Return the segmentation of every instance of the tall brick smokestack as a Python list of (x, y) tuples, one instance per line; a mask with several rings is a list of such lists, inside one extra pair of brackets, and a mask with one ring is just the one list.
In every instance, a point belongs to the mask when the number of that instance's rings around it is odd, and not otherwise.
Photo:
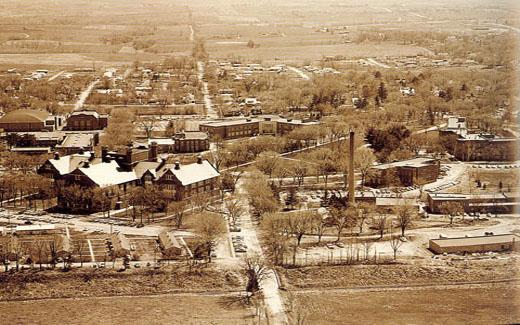
[(354, 162), (354, 158), (355, 144), (354, 146), (355, 134), (354, 132), (351, 128), (349, 135), (349, 150), (348, 183), (348, 201), (350, 205), (351, 205), (355, 204), (355, 185)]

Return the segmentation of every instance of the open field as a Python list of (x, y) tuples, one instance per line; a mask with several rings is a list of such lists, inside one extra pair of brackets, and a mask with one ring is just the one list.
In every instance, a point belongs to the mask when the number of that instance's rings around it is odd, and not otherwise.
[(518, 264), (516, 260), (494, 260), (467, 262), (461, 262), (448, 265), (443, 262), (436, 263), (433, 259), (430, 265), (425, 263), (419, 264), (369, 265), (345, 266), (307, 267), (279, 271), (289, 288), (323, 288), (346, 287), (357, 287), (387, 285), (432, 284), (439, 284), (472, 281), (484, 281), (516, 278), (517, 274)]
[(240, 303), (233, 303), (236, 294), (220, 296), (170, 295), (137, 297), (95, 298), (83, 298), (12, 302), (0, 302), (0, 311), (4, 324), (54, 324), (66, 322), (72, 324), (194, 324), (250, 324), (252, 312)]
[(371, 291), (347, 292), (343, 293), (322, 291), (318, 292), (296, 292), (292, 294), (297, 310), (302, 309), (308, 323), (321, 325), (346, 323), (351, 324), (487, 324), (518, 323), (520, 319), (520, 288), (516, 285), (495, 285), (497, 286), (462, 288), (444, 288), (412, 289), (376, 292)]
[(171, 266), (160, 270), (138, 269), (130, 270), (122, 273), (112, 269), (90, 269), (86, 266), (82, 269), (77, 269), (64, 273), (58, 270), (41, 272), (35, 270), (12, 274), (0, 273), (0, 300), (14, 300), (85, 297), (119, 296), (132, 295), (148, 295), (170, 293), (203, 292), (225, 292), (242, 290), (242, 279), (238, 272), (227, 270), (218, 270), (214, 268), (195, 268), (191, 271), (185, 266)]

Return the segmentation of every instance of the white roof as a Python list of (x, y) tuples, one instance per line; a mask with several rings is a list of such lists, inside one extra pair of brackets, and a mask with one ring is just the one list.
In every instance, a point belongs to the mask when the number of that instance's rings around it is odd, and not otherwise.
[(205, 160), (200, 164), (196, 163), (185, 165), (180, 165), (180, 169), (176, 169), (173, 167), (169, 168), (172, 172), (181, 183), (184, 186), (206, 180), (214, 178), (220, 176), (220, 174), (211, 163)]
[(116, 161), (112, 161), (108, 162), (104, 162), (96, 164), (91, 165), (87, 168), (79, 168), (79, 170), (92, 180), (95, 183), (102, 188), (131, 182), (137, 180), (137, 177), (134, 171), (123, 171), (119, 166)]
[(53, 165), (60, 175), (64, 175), (69, 173), (73, 171), (78, 166), (80, 162), (86, 161), (90, 157), (90, 153), (88, 151), (83, 154), (77, 154), (65, 156), (58, 159), (49, 159), (49, 162)]
[(24, 225), (16, 226), (15, 230), (16, 232), (21, 231), (39, 231), (52, 230), (56, 229), (55, 225), (53, 224), (36, 224), (34, 225)]

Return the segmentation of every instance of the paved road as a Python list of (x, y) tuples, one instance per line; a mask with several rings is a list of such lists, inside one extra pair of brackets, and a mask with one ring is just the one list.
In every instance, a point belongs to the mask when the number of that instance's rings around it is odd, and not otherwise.
[(59, 72), (53, 76), (48, 79), (48, 81), (52, 81), (54, 80), (63, 74), (65, 71), (61, 71)]
[[(269, 269), (260, 284), (260, 286), (264, 296), (264, 301), (270, 318), (273, 322), (273, 324), (288, 324), (288, 320), (284, 308), (283, 302), (279, 290), (278, 281), (275, 272), (271, 269)], [(247, 212), (241, 217), (242, 225), (242, 230), (241, 234), (244, 238), (244, 241), (248, 247), (248, 255), (256, 255), (263, 258), (264, 255), (257, 236), (256, 227), (253, 222), (249, 210), (249, 205), (246, 199), (247, 195), (243, 187), (243, 179), (237, 183), (237, 192), (243, 201), (243, 206), (247, 208)]]
[(94, 88), (99, 82), (99, 80), (96, 80), (89, 84), (89, 86), (80, 94), (79, 98), (74, 107), (74, 111), (80, 111), (83, 106), (86, 100)]
[(301, 70), (295, 67), (293, 67), (289, 66), (288, 69), (294, 72), (299, 75), (302, 79), (306, 80), (310, 80), (310, 77)]
[(371, 65), (376, 66), (387, 69), (391, 68), (391, 67), (385, 64), (379, 62), (372, 58), (368, 58), (367, 57), (366, 62)]
[(198, 78), (200, 82), (201, 82), (203, 86), (202, 90), (204, 97), (204, 104), (206, 111), (206, 115), (211, 118), (216, 119), (219, 117), (213, 106), (211, 98), (209, 92), (208, 87), (208, 83), (204, 80), (205, 66), (204, 62), (200, 61), (197, 62), (198, 72)]

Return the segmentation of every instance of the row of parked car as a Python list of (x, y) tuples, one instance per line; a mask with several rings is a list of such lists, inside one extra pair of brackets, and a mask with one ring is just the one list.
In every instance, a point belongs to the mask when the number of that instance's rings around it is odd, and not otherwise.
[(238, 253), (243, 253), (247, 252), (247, 246), (244, 242), (244, 238), (243, 236), (235, 235), (233, 236), (232, 237), (232, 242), (234, 249), (235, 252)]

